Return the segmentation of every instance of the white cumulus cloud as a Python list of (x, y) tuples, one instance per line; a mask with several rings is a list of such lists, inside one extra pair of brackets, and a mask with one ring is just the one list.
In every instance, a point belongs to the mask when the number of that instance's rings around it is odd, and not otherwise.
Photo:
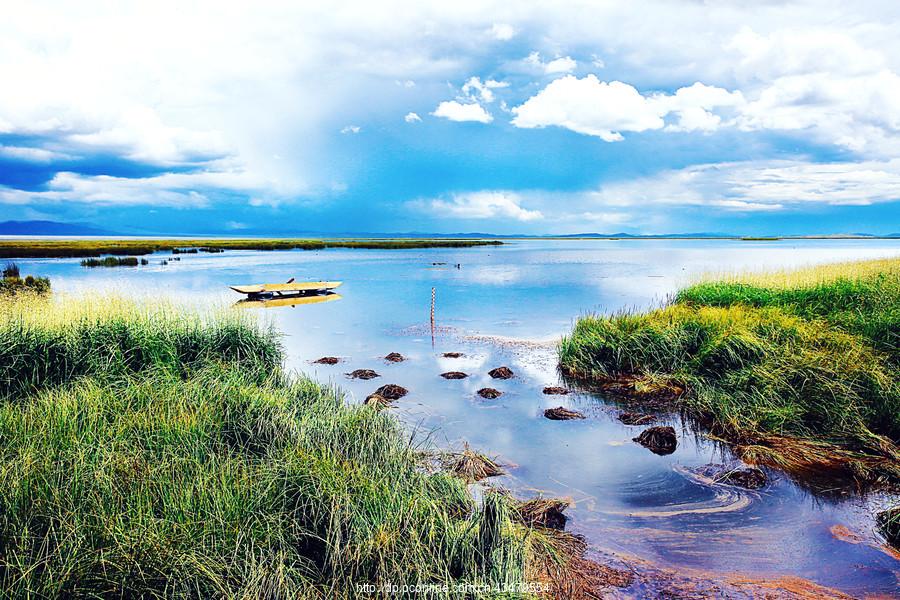
[(492, 115), (485, 110), (479, 103), (462, 103), (455, 101), (442, 101), (431, 115), (444, 118), (453, 121), (462, 122), (471, 121), (483, 123), (490, 123), (493, 119)]
[(593, 74), (581, 79), (571, 75), (553, 81), (542, 90), (519, 106), (512, 108), (514, 114), (513, 125), (523, 128), (537, 128), (549, 126), (561, 126), (580, 133), (597, 136), (606, 141), (618, 141), (623, 139), (619, 131), (640, 131), (663, 128), (664, 123), (657, 105), (640, 94), (633, 86), (617, 81), (608, 83), (600, 81)]
[(418, 114), (414, 112), (408, 112), (404, 117), (404, 121), (407, 123), (421, 122), (422, 120)]
[(699, 83), (677, 90), (674, 95), (661, 94), (643, 95), (633, 86), (619, 81), (603, 82), (593, 74), (580, 79), (572, 74), (555, 80), (522, 104), (512, 109), (514, 116), (511, 124), (523, 128), (537, 128), (551, 126), (559, 126), (581, 133), (598, 137), (609, 142), (623, 140), (622, 132), (637, 132), (664, 128), (664, 117), (671, 114), (677, 116), (677, 123), (670, 125), (671, 130), (689, 131), (699, 129), (708, 131), (718, 127), (720, 118), (709, 111), (714, 108), (740, 105), (744, 102), (741, 93)]
[(495, 98), (494, 89), (505, 88), (509, 86), (508, 82), (503, 82), (490, 79), (482, 82), (480, 78), (473, 76), (462, 86), (462, 91), (465, 96), (472, 100), (479, 99), (485, 103), (489, 103), (493, 102)]
[(539, 52), (533, 51), (525, 60), (526, 63), (538, 68), (546, 74), (570, 73), (577, 68), (577, 61), (568, 56), (559, 57), (548, 62), (543, 61)]

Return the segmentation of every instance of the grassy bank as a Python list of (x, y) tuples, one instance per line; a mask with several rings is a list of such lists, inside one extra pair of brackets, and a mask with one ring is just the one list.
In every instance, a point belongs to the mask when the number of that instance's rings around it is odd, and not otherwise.
[(31, 240), (0, 240), (0, 258), (93, 257), (104, 255), (145, 255), (159, 251), (166, 251), (175, 253), (216, 252), (227, 250), (319, 250), (333, 248), (396, 249), (437, 248), (461, 248), (485, 245), (501, 245), (499, 240), (459, 239), (189, 239), (152, 240), (140, 239), (35, 239)]
[[(475, 505), (461, 479), (431, 469), (393, 417), (364, 406), (348, 406), (335, 391), (281, 372), (278, 336), (237, 314), (199, 316), (168, 307), (148, 309), (113, 300), (54, 303), (33, 299), (1, 303), (0, 364), (3, 368), (0, 407), (0, 594), (4, 597), (349, 598), (379, 596), (361, 591), (356, 584), (520, 585), (559, 568), (566, 560), (565, 539), (524, 525), (513, 499), (490, 492), (482, 505)], [(460, 597), (460, 593), (437, 591), (430, 597)]]
[(3, 268), (2, 273), (0, 273), (0, 298), (25, 294), (31, 296), (42, 296), (47, 295), (50, 291), (50, 279), (28, 275), (23, 278), (21, 277), (19, 267), (15, 263), (9, 262)]
[(561, 368), (575, 378), (594, 383), (626, 382), (636, 399), (651, 389), (655, 398), (665, 397), (737, 447), (746, 458), (795, 470), (844, 469), (861, 480), (900, 480), (900, 375), (897, 368), (900, 325), (900, 259), (820, 267), (796, 272), (737, 277), (701, 283), (680, 291), (671, 304), (650, 313), (582, 318), (560, 345)]

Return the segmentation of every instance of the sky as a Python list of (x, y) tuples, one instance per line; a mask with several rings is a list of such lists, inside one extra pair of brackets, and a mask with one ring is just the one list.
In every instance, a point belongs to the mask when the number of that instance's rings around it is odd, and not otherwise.
[(689, 0), (509, 2), (361, 1), (232, 3), (227, 1), (61, 2), (0, 2), (0, 220), (39, 220), (88, 223), (127, 233), (243, 235), (321, 233), (481, 232), (502, 234), (645, 233), (815, 234), (900, 232), (900, 6), (895, 0), (847, 2), (695, 1)]

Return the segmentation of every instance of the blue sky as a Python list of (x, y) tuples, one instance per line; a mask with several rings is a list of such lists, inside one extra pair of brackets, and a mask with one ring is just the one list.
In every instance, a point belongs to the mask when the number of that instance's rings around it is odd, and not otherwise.
[(671, 0), (636, 3), (565, 1), (555, 2), (390, 2), (272, 3), (256, 6), (218, 2), (134, 4), (34, 2), (10, 7), (0, 29), (0, 218), (90, 222), (119, 232), (261, 234), (400, 232), (576, 233), (580, 232), (891, 233), (900, 231), (900, 10), (895, 2), (821, 2), (710, 3)]

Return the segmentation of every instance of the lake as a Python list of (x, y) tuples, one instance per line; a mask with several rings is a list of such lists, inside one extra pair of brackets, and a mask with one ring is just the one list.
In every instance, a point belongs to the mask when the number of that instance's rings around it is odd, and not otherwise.
[[(565, 496), (573, 501), (568, 529), (585, 535), (598, 553), (628, 561), (647, 561), (662, 568), (723, 578), (733, 573), (762, 578), (797, 576), (853, 594), (896, 593), (900, 560), (884, 550), (874, 530), (873, 513), (891, 500), (880, 495), (859, 497), (847, 491), (813, 493), (773, 470), (768, 485), (756, 492), (710, 483), (692, 473), (700, 466), (733, 460), (721, 446), (692, 432), (675, 414), (665, 418), (678, 431), (679, 445), (673, 454), (659, 457), (631, 441), (643, 428), (623, 425), (616, 417), (620, 409), (600, 396), (578, 391), (562, 397), (542, 394), (543, 386), (559, 385), (554, 344), (580, 315), (654, 307), (701, 274), (798, 267), (810, 264), (900, 255), (900, 240), (793, 240), (777, 241), (695, 240), (511, 240), (504, 245), (459, 249), (279, 251), (229, 251), (221, 254), (151, 255), (147, 267), (83, 269), (77, 259), (18, 260), (22, 273), (50, 277), (56, 291), (95, 294), (107, 292), (142, 297), (168, 297), (179, 304), (227, 306), (239, 299), (226, 285), (297, 280), (341, 280), (340, 298), (325, 303), (256, 310), (283, 332), (289, 367), (346, 390), (348, 402), (360, 402), (379, 385), (393, 382), (411, 390), (393, 409), (418, 439), (428, 438), (439, 446), (459, 448), (465, 442), (510, 466), (508, 475), (490, 481), (522, 495)], [(560, 405), (579, 409), (589, 417), (580, 421), (550, 421), (543, 417), (543, 409)], [(344, 374), (359, 367), (373, 369), (382, 376), (370, 381), (350, 380)], [(517, 376), (506, 381), (491, 379), (486, 372), (498, 366), (509, 366)], [(502, 390), (502, 397), (486, 401), (475, 394), (483, 386)], [(457, 370), (471, 375), (464, 380), (444, 380), (439, 374)], [(389, 352), (400, 352), (407, 360), (393, 364), (382, 359)], [(337, 365), (311, 364), (325, 355), (341, 357)], [(432, 288), (435, 296), (435, 325), (431, 325)], [(444, 352), (461, 352), (461, 358), (443, 358)]]

